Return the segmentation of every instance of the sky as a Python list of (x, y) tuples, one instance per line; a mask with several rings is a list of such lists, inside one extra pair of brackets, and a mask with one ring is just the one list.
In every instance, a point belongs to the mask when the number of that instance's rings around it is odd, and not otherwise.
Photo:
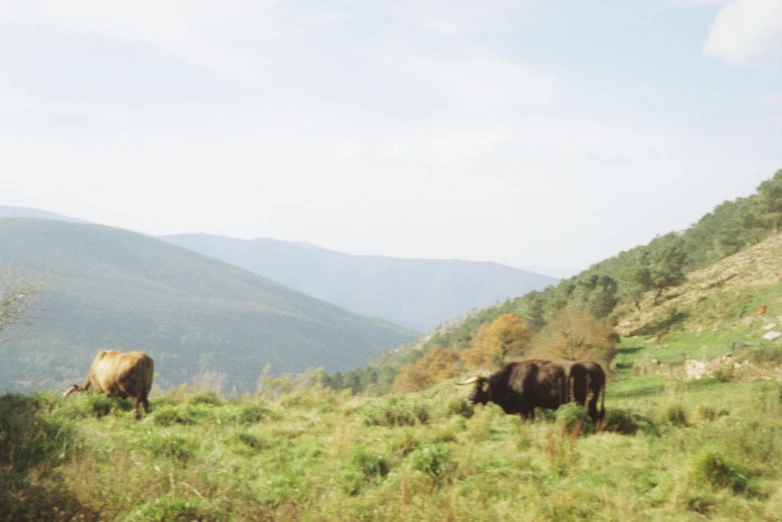
[(289, 0), (141, 0), (113, 2), (94, 0), (0, 0), (0, 205), (29, 207), (154, 235), (197, 232), (249, 239), (261, 237), (306, 242), (347, 253), (400, 257), (493, 261), (516, 267), (559, 268), (574, 272), (666, 233), (686, 229), (723, 201), (747, 196), (782, 167), (782, 0)]

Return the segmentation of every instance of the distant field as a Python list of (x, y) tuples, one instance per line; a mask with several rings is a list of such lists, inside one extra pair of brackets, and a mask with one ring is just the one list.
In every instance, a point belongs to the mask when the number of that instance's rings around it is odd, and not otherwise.
[(609, 384), (606, 431), (594, 432), (577, 407), (563, 407), (556, 413), (541, 411), (536, 422), (526, 423), (492, 405), (473, 407), (464, 400), (467, 391), (447, 381), (423, 393), (375, 398), (356, 397), (282, 379), (267, 379), (264, 394), (236, 398), (220, 397), (209, 391), (178, 390), (153, 397), (151, 415), (135, 423), (127, 402), (89, 394), (63, 399), (53, 393), (0, 396), (0, 519), (7, 520), (215, 520), (604, 520), (781, 520), (782, 494), (782, 387), (772, 382), (667, 381), (659, 377), (625, 378)]

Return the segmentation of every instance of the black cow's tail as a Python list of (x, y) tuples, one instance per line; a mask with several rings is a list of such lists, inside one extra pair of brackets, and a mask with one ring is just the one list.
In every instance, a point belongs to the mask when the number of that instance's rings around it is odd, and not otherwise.
[(606, 392), (605, 379), (603, 382), (602, 389), (601, 406), (599, 416), (599, 420), (603, 420), (605, 416), (605, 412), (604, 401)]

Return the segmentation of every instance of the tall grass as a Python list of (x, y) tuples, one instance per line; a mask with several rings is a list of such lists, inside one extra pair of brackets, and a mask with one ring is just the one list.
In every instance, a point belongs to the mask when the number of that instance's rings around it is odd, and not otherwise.
[(606, 402), (607, 418), (597, 426), (574, 405), (555, 412), (540, 411), (535, 422), (525, 422), (493, 405), (471, 406), (464, 399), (467, 391), (449, 381), (419, 394), (363, 398), (312, 386), (242, 397), (222, 397), (212, 392), (179, 390), (153, 397), (150, 415), (135, 422), (125, 401), (90, 394), (62, 399), (53, 394), (0, 396), (0, 520), (521, 520), (688, 520), (704, 516), (732, 520), (778, 520), (782, 507), (782, 403), (779, 384), (759, 382), (744, 383), (711, 381), (691, 385), (639, 377), (611, 384)]

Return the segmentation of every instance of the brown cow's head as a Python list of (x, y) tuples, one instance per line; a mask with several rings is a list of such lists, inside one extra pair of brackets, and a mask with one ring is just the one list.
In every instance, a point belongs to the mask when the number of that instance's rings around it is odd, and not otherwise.
[(472, 404), (484, 404), (484, 405), (492, 400), (488, 378), (480, 376), (476, 376), (457, 384), (462, 385), (475, 384), (474, 388), (468, 399)]

